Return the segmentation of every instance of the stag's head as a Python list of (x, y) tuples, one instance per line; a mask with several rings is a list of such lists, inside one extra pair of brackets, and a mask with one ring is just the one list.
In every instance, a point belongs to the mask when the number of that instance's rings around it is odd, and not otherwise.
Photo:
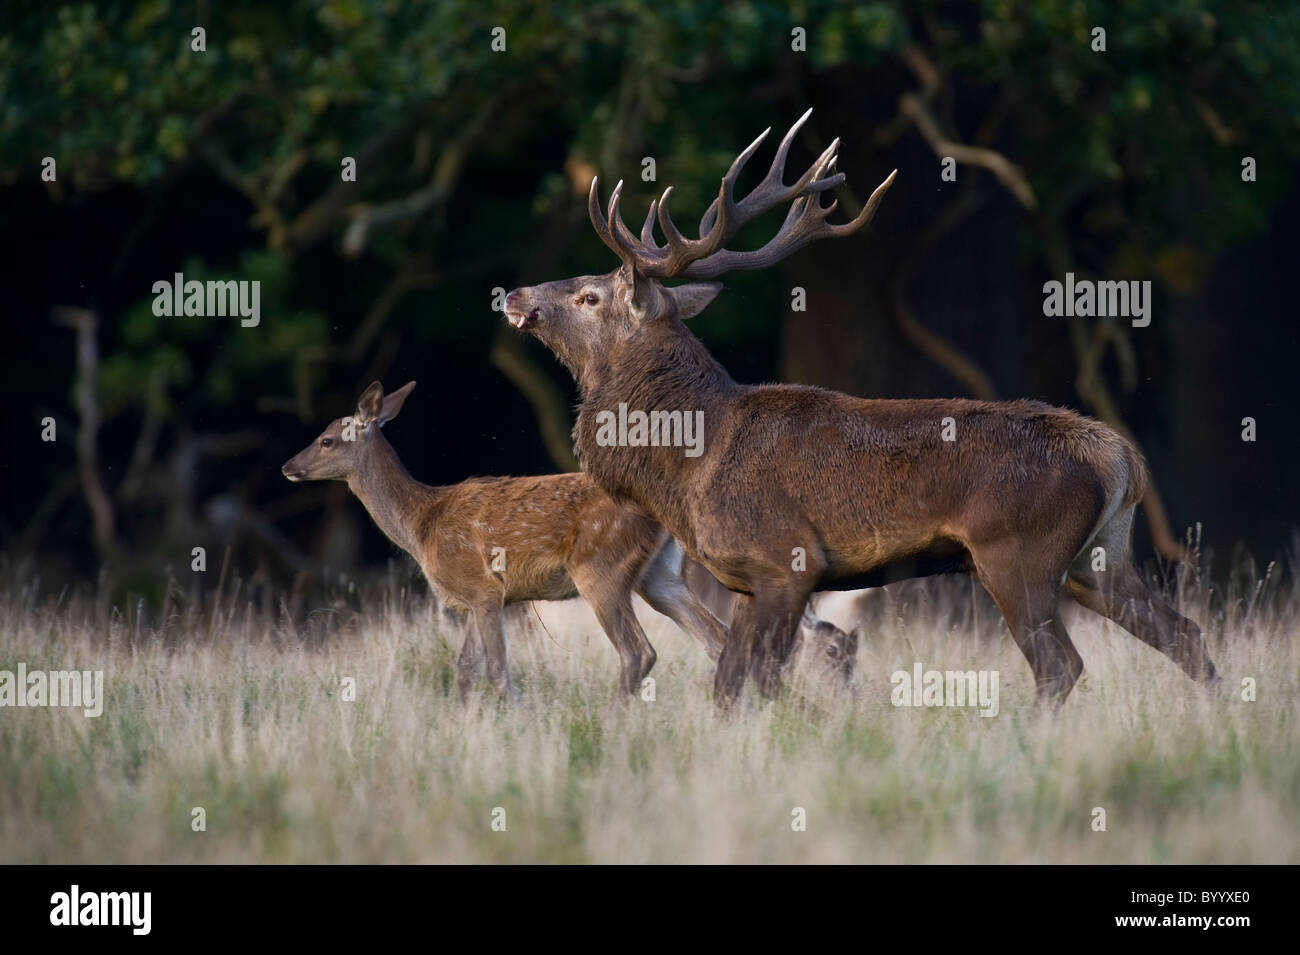
[[(821, 195), (844, 181), (844, 174), (836, 172), (838, 138), (793, 184), (784, 183), (786, 158), (795, 135), (811, 113), (809, 109), (786, 134), (763, 181), (739, 201), (733, 189), (741, 171), (771, 130), (766, 130), (737, 157), (722, 180), (718, 195), (701, 218), (698, 239), (685, 238), (669, 215), (672, 186), (651, 203), (639, 236), (629, 231), (619, 211), (623, 182), (613, 188), (606, 211), (601, 210), (597, 180), (593, 178), (588, 201), (589, 218), (601, 240), (622, 260), (622, 266), (604, 275), (578, 277), (514, 290), (505, 299), (505, 311), (510, 324), (540, 339), (579, 376), (593, 356), (605, 355), (646, 323), (690, 318), (704, 309), (722, 287), (717, 282), (695, 281), (673, 287), (662, 284), (672, 279), (707, 280), (732, 271), (764, 269), (817, 239), (848, 236), (869, 223), (896, 172), (879, 185), (854, 220), (836, 225), (827, 221), (837, 202), (822, 206)], [(788, 214), (778, 234), (761, 249), (733, 252), (725, 247), (744, 225), (768, 210), (789, 204)], [(656, 223), (665, 239), (661, 246), (655, 237)]]
[(370, 445), (382, 439), (379, 434), (380, 428), (399, 413), (404, 402), (416, 385), (414, 380), (385, 397), (382, 384), (376, 380), (368, 386), (359, 398), (357, 408), (353, 415), (336, 419), (306, 448), (283, 465), (282, 472), (290, 481), (325, 480), (347, 480), (361, 468)]

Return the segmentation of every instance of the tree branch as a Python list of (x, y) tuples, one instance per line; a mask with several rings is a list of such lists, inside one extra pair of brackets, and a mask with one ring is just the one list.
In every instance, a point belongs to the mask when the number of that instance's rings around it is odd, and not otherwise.
[(452, 194), (469, 154), (479, 138), (487, 129), (501, 100), (500, 95), (490, 99), (443, 149), (429, 183), (401, 199), (376, 205), (356, 204), (348, 210), (352, 220), (345, 231), (342, 241), (342, 251), (347, 258), (356, 258), (364, 251), (369, 235), (373, 230), (400, 221), (419, 217), (433, 208), (444, 205)]
[(80, 482), (92, 516), (94, 541), (101, 558), (107, 559), (117, 555), (115, 520), (111, 500), (103, 485), (99, 473), (97, 443), (99, 412), (96, 397), (98, 354), (96, 337), (97, 317), (94, 312), (79, 308), (61, 307), (54, 310), (52, 321), (76, 331), (77, 373), (75, 391), (80, 421), (75, 443)]
[(908, 93), (901, 96), (899, 101), (900, 113), (910, 118), (938, 157), (950, 157), (961, 163), (988, 169), (1008, 189), (1025, 208), (1032, 211), (1037, 208), (1038, 203), (1032, 188), (1020, 168), (999, 153), (991, 149), (963, 144), (948, 138), (943, 134), (925, 102), (918, 96)]

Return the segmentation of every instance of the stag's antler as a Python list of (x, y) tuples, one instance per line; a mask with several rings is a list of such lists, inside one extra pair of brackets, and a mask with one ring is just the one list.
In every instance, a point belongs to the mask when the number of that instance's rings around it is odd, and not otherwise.
[[(718, 196), (702, 216), (698, 239), (685, 238), (672, 221), (669, 211), (672, 186), (651, 204), (639, 238), (625, 226), (619, 210), (623, 181), (619, 182), (611, 194), (607, 213), (601, 213), (597, 178), (593, 178), (589, 198), (589, 214), (595, 230), (607, 246), (642, 275), (663, 279), (678, 277), (697, 279), (711, 278), (727, 272), (768, 267), (818, 238), (848, 236), (871, 220), (885, 191), (894, 181), (896, 170), (877, 187), (857, 217), (850, 222), (836, 225), (825, 221), (838, 203), (821, 206), (820, 194), (841, 184), (846, 176), (834, 171), (839, 143), (838, 137), (800, 178), (790, 185), (783, 184), (787, 154), (796, 133), (812, 113), (810, 108), (790, 129), (781, 142), (774, 160), (762, 182), (739, 202), (734, 197), (734, 185), (742, 168), (770, 132), (770, 127), (739, 154), (723, 178)], [(744, 226), (763, 212), (791, 202), (789, 213), (777, 235), (759, 250), (733, 251), (723, 248)], [(665, 245), (658, 245), (653, 234), (656, 220), (665, 236)]]

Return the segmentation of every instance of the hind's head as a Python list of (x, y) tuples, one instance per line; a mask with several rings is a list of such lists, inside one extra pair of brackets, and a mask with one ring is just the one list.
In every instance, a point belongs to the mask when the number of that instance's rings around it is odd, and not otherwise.
[(792, 669), (796, 680), (831, 689), (847, 689), (851, 684), (855, 668), (860, 633), (857, 629), (846, 632), (830, 622), (818, 618), (806, 607), (799, 624), (796, 646), (792, 659)]
[(379, 433), (380, 428), (399, 413), (406, 398), (417, 384), (412, 381), (390, 394), (384, 395), (382, 383), (375, 381), (361, 394), (355, 414), (333, 420), (313, 442), (283, 465), (282, 474), (293, 482), (315, 480), (347, 480), (362, 466), (368, 449), (374, 442), (383, 440)]

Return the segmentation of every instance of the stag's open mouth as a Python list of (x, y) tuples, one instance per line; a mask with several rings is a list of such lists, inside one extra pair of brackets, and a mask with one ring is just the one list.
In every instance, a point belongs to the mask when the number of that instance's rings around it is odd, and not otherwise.
[(511, 326), (521, 330), (525, 329), (536, 323), (539, 314), (538, 309), (533, 309), (527, 313), (514, 310), (506, 310), (506, 316), (508, 321)]

